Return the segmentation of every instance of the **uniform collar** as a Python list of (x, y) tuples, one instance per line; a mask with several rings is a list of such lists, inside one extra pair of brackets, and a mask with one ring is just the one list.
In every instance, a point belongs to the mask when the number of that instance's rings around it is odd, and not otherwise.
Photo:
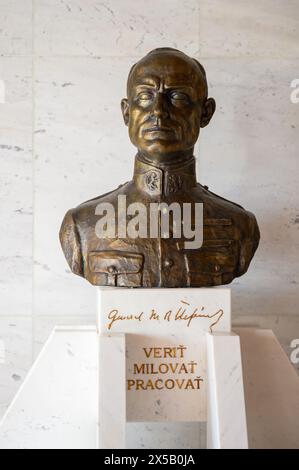
[(135, 158), (135, 164), (133, 180), (137, 188), (150, 195), (155, 196), (165, 195), (167, 196), (176, 193), (187, 191), (192, 187), (196, 186), (195, 156), (193, 156), (186, 161), (186, 160), (170, 164), (156, 165), (156, 164), (145, 161), (141, 155), (137, 154)]

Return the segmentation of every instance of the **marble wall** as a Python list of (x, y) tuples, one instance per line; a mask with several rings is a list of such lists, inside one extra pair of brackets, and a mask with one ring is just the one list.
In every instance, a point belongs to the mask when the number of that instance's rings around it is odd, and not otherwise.
[(164, 46), (176, 47), (198, 58), (207, 69), (210, 92), (216, 99), (218, 107), (213, 121), (202, 133), (197, 151), (199, 180), (213, 191), (240, 203), (257, 214), (262, 236), (260, 247), (247, 275), (232, 283), (234, 323), (272, 327), (286, 349), (292, 339), (299, 336), (299, 177), (297, 165), (299, 137), (299, 106), (290, 101), (292, 79), (299, 78), (299, 0), (151, 0), (0, 0), (0, 83), (5, 84), (5, 104), (0, 98), (0, 238), (0, 340), (4, 343), (5, 357), (0, 366), (0, 416), (17, 389), (52, 328), (56, 324), (95, 323), (95, 289), (69, 272), (59, 245), (58, 232), (62, 218), (67, 209), (109, 190), (131, 178), (134, 152), (121, 118), (119, 103), (125, 92), (126, 75), (134, 61), (153, 48)]

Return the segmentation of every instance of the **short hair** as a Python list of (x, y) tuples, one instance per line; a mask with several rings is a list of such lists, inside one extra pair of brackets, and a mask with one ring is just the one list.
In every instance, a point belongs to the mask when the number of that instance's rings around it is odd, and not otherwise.
[[(162, 47), (160, 48), (156, 48), (152, 50), (144, 56), (141, 60), (145, 57), (159, 53), (163, 53), (174, 52), (182, 55), (193, 61), (197, 66), (203, 78), (205, 86), (205, 95), (207, 98), (208, 94), (208, 86), (205, 69), (202, 65), (197, 59), (189, 57), (188, 55), (177, 49), (169, 47)], [(127, 82), (127, 93), (128, 91), (128, 87), (130, 78), (136, 66), (138, 65), (139, 61), (137, 63), (133, 64), (129, 72)]]

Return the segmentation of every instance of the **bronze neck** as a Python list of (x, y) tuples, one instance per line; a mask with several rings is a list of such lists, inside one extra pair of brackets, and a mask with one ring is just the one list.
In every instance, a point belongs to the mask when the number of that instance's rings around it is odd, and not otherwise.
[(137, 188), (150, 195), (155, 196), (170, 196), (171, 194), (188, 191), (192, 187), (196, 186), (196, 180), (195, 157), (193, 156), (180, 160), (176, 160), (171, 163), (167, 163), (159, 164), (147, 161), (145, 159), (142, 155), (137, 154), (135, 158), (135, 164), (133, 180)]

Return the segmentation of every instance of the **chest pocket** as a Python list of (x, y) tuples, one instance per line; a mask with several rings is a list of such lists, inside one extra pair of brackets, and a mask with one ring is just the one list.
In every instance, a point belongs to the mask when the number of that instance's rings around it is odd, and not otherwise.
[(144, 258), (142, 254), (115, 250), (111, 250), (107, 251), (100, 251), (90, 252), (88, 257), (89, 277), (91, 282), (96, 285), (131, 287), (140, 287), (142, 284), (142, 271)]
[(205, 240), (204, 243), (200, 249), (189, 253), (186, 253), (192, 285), (220, 285), (229, 282), (233, 279), (237, 266), (237, 262), (238, 258), (237, 253), (237, 242), (234, 240), (215, 239), (211, 240)]

